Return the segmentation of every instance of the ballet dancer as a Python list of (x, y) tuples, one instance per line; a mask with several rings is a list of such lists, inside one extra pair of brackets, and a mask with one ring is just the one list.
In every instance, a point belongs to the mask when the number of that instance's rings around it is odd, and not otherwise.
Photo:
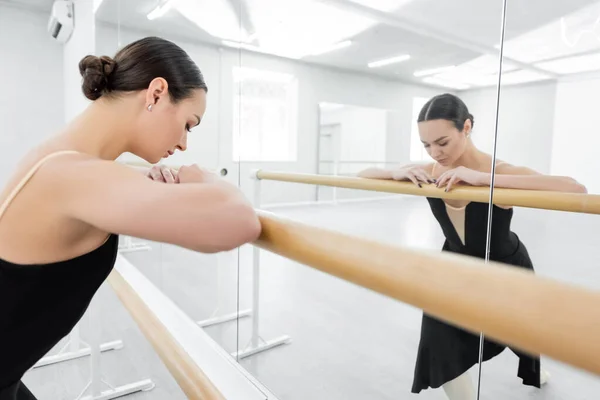
[(123, 153), (130, 152), (153, 164), (177, 151), (185, 151), (188, 133), (199, 124), (205, 112), (207, 89), (202, 73), (185, 51), (173, 43), (156, 37), (148, 37), (127, 45), (113, 57), (86, 56), (79, 64), (83, 93), (93, 102), (61, 132), (27, 154), (22, 161), (0, 196), (0, 400), (32, 400), (36, 397), (21, 383), (22, 376), (72, 329), (85, 312), (92, 298), (112, 269), (117, 255), (119, 234), (172, 244), (196, 251), (210, 253), (229, 250), (256, 239), (260, 232), (260, 222), (252, 207), (239, 190), (213, 174), (196, 166), (185, 166), (176, 171), (155, 167), (146, 175), (115, 161)]
[[(358, 173), (359, 177), (372, 179), (409, 180), (420, 187), (433, 184), (448, 191), (459, 183), (477, 186), (490, 186), (492, 157), (476, 148), (471, 139), (474, 119), (464, 102), (453, 94), (442, 94), (432, 98), (423, 107), (418, 116), (418, 125), (420, 138), (428, 153), (436, 162), (423, 165), (409, 165), (390, 170), (370, 168)], [(476, 393), (468, 370), (479, 361), (480, 336), (423, 313), (421, 332), (412, 389), (413, 394), (425, 389), (442, 387), (450, 400), (475, 400)], [(487, 225), (489, 204), (484, 203), (427, 198), (431, 209), (445, 236), (445, 241), (442, 250), (477, 257), (484, 258), (486, 251)], [(497, 161), (495, 172), (494, 187), (565, 192), (586, 193), (586, 188), (570, 177), (542, 175), (528, 168)], [(526, 248), (510, 227), (513, 212), (513, 208), (493, 205), (490, 259), (533, 271), (533, 265)], [(517, 376), (522, 379), (523, 384), (539, 388), (549, 377), (548, 373), (541, 369), (539, 356), (527, 354), (517, 349), (511, 349), (519, 358)], [(485, 338), (484, 344), (483, 361), (487, 361), (501, 353), (507, 346)]]

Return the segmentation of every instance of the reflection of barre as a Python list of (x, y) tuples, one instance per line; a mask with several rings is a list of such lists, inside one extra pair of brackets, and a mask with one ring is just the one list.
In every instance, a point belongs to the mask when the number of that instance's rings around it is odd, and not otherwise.
[[(250, 341), (247, 346), (242, 350), (232, 354), (237, 359), (249, 357), (253, 355), (282, 345), (291, 343), (291, 338), (286, 335), (281, 336), (277, 338), (265, 341), (260, 335), (260, 254), (260, 250), (256, 247), (252, 248), (253, 254), (252, 295), (252, 332)], [(255, 179), (254, 184), (254, 191), (253, 206), (256, 208), (260, 207), (261, 189), (260, 180), (256, 179), (256, 171), (253, 171), (250, 177)]]
[(488, 263), (468, 256), (412, 250), (379, 243), (320, 228), (316, 228), (259, 211), (263, 231), (255, 244), (266, 250), (419, 308), (427, 313), (475, 332), (481, 332), (496, 340), (534, 354), (541, 354), (600, 375), (600, 292), (563, 283), (516, 268), (495, 262)]
[[(123, 164), (135, 167), (148, 168), (150, 168), (154, 165), (144, 162), (135, 161), (131, 162), (124, 162)], [(216, 174), (223, 176), (227, 176), (228, 175), (228, 171), (225, 167), (220, 169), (206, 169), (209, 171)], [(175, 170), (177, 170), (181, 167), (180, 165), (160, 164)]]
[(126, 253), (142, 251), (148, 251), (152, 249), (150, 246), (143, 242), (134, 243), (132, 237), (128, 236), (123, 236), (123, 242), (119, 244), (119, 252)]
[[(489, 202), (490, 192), (490, 187), (457, 186), (447, 193), (441, 188), (425, 184), (420, 188), (411, 182), (401, 182), (390, 180), (362, 179), (364, 178), (280, 172), (258, 170), (254, 172), (257, 179), (345, 188), (352, 189), (403, 194), (458, 200), (467, 200), (485, 203)], [(494, 188), (493, 203), (498, 205), (527, 207), (532, 208), (594, 214), (600, 214), (600, 195), (529, 190)]]

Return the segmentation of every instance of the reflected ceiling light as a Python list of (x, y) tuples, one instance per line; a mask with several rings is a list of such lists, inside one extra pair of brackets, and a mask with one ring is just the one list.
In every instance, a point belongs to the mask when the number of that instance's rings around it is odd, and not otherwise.
[(163, 5), (159, 5), (153, 10), (147, 14), (147, 19), (149, 20), (153, 20), (159, 18), (163, 16), (172, 8), (174, 1), (175, 0), (167, 0), (167, 1), (162, 4)]
[(243, 42), (238, 42), (227, 40), (222, 40), (222, 44), (226, 46), (239, 49), (243, 49), (255, 52), (266, 54), (274, 55), (279, 57), (283, 57), (291, 59), (299, 59), (300, 57), (289, 55), (291, 54), (279, 54), (273, 51), (267, 50), (255, 45)]
[(368, 64), (369, 69), (370, 68), (375, 68), (389, 65), (398, 63), (403, 62), (409, 59), (410, 59), (410, 55), (406, 54), (407, 55), (402, 55), (386, 59), (375, 61)]
[(414, 72), (414, 76), (417, 77), (421, 77), (430, 75), (434, 75), (440, 73), (450, 71), (457, 67), (453, 65), (452, 66), (448, 66), (433, 68), (431, 69), (421, 70)]
[(93, 11), (95, 15), (101, 5), (103, 1), (104, 0), (93, 0)]
[(348, 47), (352, 45), (352, 41), (350, 40), (345, 40), (329, 46), (320, 49), (315, 51), (310, 54), (314, 56), (334, 51), (342, 49)]
[(433, 85), (442, 86), (448, 88), (459, 90), (465, 90), (470, 88), (470, 86), (466, 84), (462, 83), (455, 82), (451, 82), (443, 80), (430, 77), (423, 79), (423, 82), (428, 83)]

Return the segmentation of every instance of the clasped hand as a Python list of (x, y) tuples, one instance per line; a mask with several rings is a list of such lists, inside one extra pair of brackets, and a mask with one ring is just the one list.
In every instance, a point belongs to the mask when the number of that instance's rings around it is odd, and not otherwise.
[(173, 183), (204, 183), (213, 182), (221, 179), (215, 174), (194, 164), (189, 166), (182, 166), (178, 170), (161, 165), (155, 165), (149, 169), (146, 175), (151, 180), (168, 184)]
[(463, 183), (475, 186), (483, 186), (489, 184), (489, 175), (483, 172), (474, 170), (461, 166), (444, 172), (439, 178), (435, 179), (420, 166), (409, 166), (393, 172), (392, 177), (395, 180), (410, 180), (415, 184), (422, 188), (421, 182), (426, 183), (432, 183), (439, 187), (445, 187), (445, 191), (449, 191), (456, 184)]

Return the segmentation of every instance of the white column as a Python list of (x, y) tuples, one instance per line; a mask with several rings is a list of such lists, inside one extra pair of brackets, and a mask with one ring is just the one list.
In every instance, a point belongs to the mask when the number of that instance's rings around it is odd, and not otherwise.
[(82, 79), (78, 67), (80, 61), (85, 55), (95, 54), (95, 19), (93, 2), (88, 0), (74, 0), (74, 32), (64, 47), (63, 58), (64, 56), (64, 64), (63, 68), (64, 74), (65, 112), (65, 120), (68, 123), (86, 108), (89, 102), (82, 93), (81, 86)]

